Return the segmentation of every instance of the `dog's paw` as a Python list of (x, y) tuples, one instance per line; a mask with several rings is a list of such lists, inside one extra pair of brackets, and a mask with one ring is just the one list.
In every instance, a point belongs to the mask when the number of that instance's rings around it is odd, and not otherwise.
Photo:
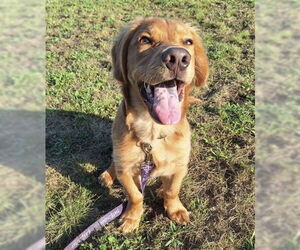
[(186, 209), (180, 209), (178, 210), (173, 212), (169, 214), (170, 219), (180, 224), (185, 224), (189, 222), (190, 222), (189, 213)]
[(119, 230), (123, 233), (129, 233), (133, 231), (139, 227), (140, 220), (139, 219), (123, 218), (122, 221), (123, 221), (122, 225), (117, 229)]
[(132, 232), (133, 231), (138, 228), (142, 215), (143, 211), (143, 207), (142, 202), (141, 202), (134, 205), (133, 204), (129, 204), (126, 210), (121, 217), (120, 221), (122, 222), (121, 226), (118, 228), (121, 232), (126, 233)]
[(189, 104), (193, 105), (194, 104), (202, 104), (203, 102), (199, 99), (192, 96), (189, 96), (188, 99)]
[(108, 171), (103, 172), (101, 175), (100, 175), (98, 179), (99, 179), (99, 183), (103, 186), (108, 187), (108, 188), (112, 186), (113, 182), (113, 179), (111, 175), (110, 175)]
[(180, 224), (185, 224), (189, 222), (190, 220), (189, 216), (189, 212), (187, 210), (183, 205), (179, 199), (178, 197), (174, 199), (165, 199), (164, 204), (164, 206), (167, 212), (170, 219)]

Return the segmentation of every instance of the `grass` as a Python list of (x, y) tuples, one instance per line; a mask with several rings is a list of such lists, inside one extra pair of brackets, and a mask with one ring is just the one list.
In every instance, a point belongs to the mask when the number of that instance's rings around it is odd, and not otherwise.
[(300, 249), (299, 227), (300, 221), (299, 213), (300, 207), (299, 187), (300, 183), (299, 172), (299, 135), (300, 127), (298, 122), (300, 113), (299, 102), (299, 61), (292, 51), (299, 51), (299, 43), (295, 36), (297, 32), (299, 19), (298, 12), (300, 5), (298, 1), (287, 1), (275, 4), (270, 1), (263, 1), (258, 5), (259, 11), (257, 17), (257, 63), (256, 67), (257, 81), (257, 106), (256, 110), (257, 152), (257, 163), (256, 219), (256, 233), (261, 236), (257, 242), (257, 247), (261, 249)]
[(121, 187), (117, 184), (110, 190), (100, 187), (97, 182), (97, 176), (110, 164), (111, 156), (110, 128), (120, 102), (122, 98), (118, 83), (112, 78), (110, 52), (113, 40), (119, 29), (127, 22), (139, 16), (148, 15), (180, 19), (193, 24), (200, 29), (210, 62), (211, 72), (208, 88), (195, 90), (193, 94), (203, 100), (203, 104), (191, 107), (188, 117), (193, 131), (192, 142), (192, 152), (188, 175), (184, 180), (181, 196), (183, 202), (191, 212), (193, 218), (191, 223), (186, 226), (176, 225), (168, 219), (162, 207), (162, 200), (153, 195), (159, 184), (154, 180), (148, 185), (145, 200), (145, 212), (139, 230), (127, 235), (122, 235), (116, 229), (118, 222), (111, 223), (101, 232), (97, 232), (86, 242), (82, 244), (81, 249), (192, 249), (223, 248), (254, 249), (254, 1), (228, 1), (206, 0), (200, 1), (192, 0), (166, 1), (162, 0), (128, 1), (121, 0), (111, 1), (47, 0), (46, 60), (47, 102), (47, 150), (46, 235), (48, 249), (61, 249), (90, 224), (125, 199)]
[(10, 168), (0, 165), (0, 176), (2, 180), (2, 187), (0, 193), (0, 199), (1, 203), (0, 212), (1, 216), (0, 229), (0, 233), (1, 249), (15, 249), (23, 247), (30, 244), (37, 239), (41, 234), (36, 232), (42, 231), (43, 215), (43, 208), (41, 201), (43, 198), (43, 184), (33, 179), (21, 174), (17, 169)]
[(40, 28), (43, 28), (42, 4), (36, 0), (30, 0), (25, 4), (18, 0), (12, 0), (9, 4), (4, 2), (0, 4), (0, 10), (2, 18), (0, 23), (1, 27), (0, 42), (1, 49), (0, 58), (0, 107), (4, 109), (21, 109), (42, 111), (44, 108), (43, 79), (44, 59), (44, 45), (42, 40), (43, 32)]
[(43, 126), (45, 118), (44, 114), (43, 75), (44, 63), (43, 30), (43, 6), (40, 0), (31, 0), (24, 2), (16, 0), (0, 2), (0, 13), (1, 17), (0, 24), (0, 92), (0, 176), (1, 180), (0, 197), (0, 248), (8, 250), (15, 249), (24, 249), (40, 238), (44, 233), (43, 227), (44, 223), (44, 186), (43, 171), (44, 143)]

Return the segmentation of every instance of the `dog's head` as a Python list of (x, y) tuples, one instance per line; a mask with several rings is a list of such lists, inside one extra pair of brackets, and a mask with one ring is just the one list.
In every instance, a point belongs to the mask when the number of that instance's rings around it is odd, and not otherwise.
[(202, 47), (201, 40), (193, 28), (178, 21), (155, 18), (148, 18), (144, 19), (139, 19), (129, 24), (129, 26), (122, 30), (118, 37), (112, 49), (113, 69), (114, 78), (123, 83), (123, 91), (126, 98), (133, 98), (128, 96), (128, 89), (131, 87), (137, 98), (139, 98), (148, 109), (152, 117), (157, 121), (163, 124), (176, 124), (181, 120), (183, 101), (187, 87), (192, 85), (199, 86), (203, 86), (206, 82), (208, 75), (208, 63), (207, 58)]

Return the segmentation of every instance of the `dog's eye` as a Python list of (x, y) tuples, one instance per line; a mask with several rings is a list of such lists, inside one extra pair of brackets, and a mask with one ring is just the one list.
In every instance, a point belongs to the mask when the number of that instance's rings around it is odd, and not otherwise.
[(182, 42), (186, 45), (192, 45), (193, 44), (193, 40), (191, 39), (187, 39)]
[(151, 44), (152, 42), (152, 40), (148, 37), (144, 36), (140, 38), (139, 42), (142, 44)]

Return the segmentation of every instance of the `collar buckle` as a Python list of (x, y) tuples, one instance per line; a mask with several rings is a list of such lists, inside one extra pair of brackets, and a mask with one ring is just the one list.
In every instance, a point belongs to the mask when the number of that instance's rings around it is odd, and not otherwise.
[(145, 163), (147, 164), (151, 164), (152, 162), (152, 156), (151, 152), (152, 148), (151, 144), (147, 143), (142, 143), (141, 148), (142, 146), (142, 149), (145, 154)]

